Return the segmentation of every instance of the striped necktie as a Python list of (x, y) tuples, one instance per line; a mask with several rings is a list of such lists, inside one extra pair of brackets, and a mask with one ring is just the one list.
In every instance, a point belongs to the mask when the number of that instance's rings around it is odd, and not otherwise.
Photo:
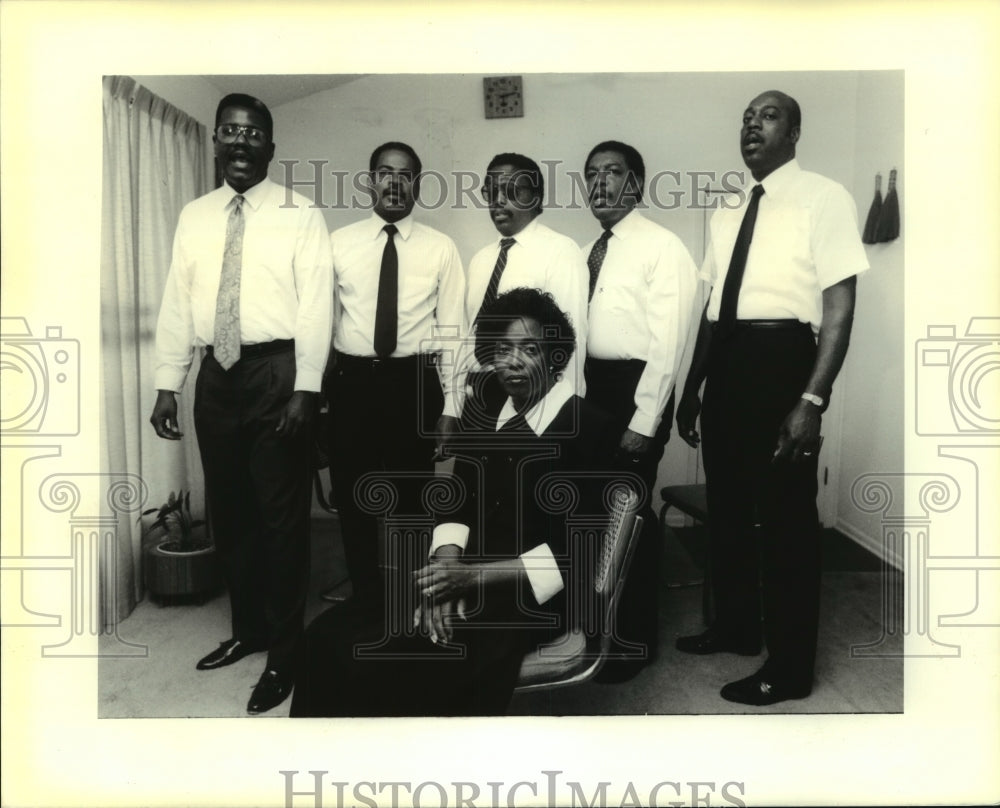
[(485, 294), (479, 312), (476, 317), (476, 322), (482, 314), (497, 298), (500, 280), (506, 266), (508, 252), (516, 240), (511, 237), (507, 237), (500, 240), (501, 249), (499, 253)]

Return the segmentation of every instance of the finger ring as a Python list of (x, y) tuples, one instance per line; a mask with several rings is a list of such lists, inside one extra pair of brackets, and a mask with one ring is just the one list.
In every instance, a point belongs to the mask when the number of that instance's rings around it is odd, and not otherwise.
[(803, 452), (803, 456), (810, 457), (814, 453), (810, 452)]

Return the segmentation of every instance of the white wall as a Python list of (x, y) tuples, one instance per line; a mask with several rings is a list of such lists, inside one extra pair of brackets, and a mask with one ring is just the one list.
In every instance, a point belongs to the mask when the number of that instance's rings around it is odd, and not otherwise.
[(855, 480), (865, 473), (902, 472), (904, 468), (904, 272), (905, 207), (902, 203), (906, 179), (904, 168), (904, 80), (902, 71), (859, 73), (855, 138), (855, 170), (852, 190), (858, 202), (862, 228), (873, 198), (876, 173), (882, 173), (882, 192), (885, 197), (890, 169), (896, 168), (901, 217), (900, 238), (888, 243), (865, 246), (871, 269), (860, 278), (851, 347), (839, 382), (845, 394), (838, 489), (838, 528), (876, 552), (881, 552), (881, 517), (863, 512), (852, 502), (851, 489)]

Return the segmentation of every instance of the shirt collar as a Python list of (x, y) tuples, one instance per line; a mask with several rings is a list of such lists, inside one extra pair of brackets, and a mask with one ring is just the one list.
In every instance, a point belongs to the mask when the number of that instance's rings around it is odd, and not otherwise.
[[(392, 223), (397, 228), (398, 234), (404, 241), (408, 239), (413, 227), (413, 218), (411, 213), (402, 219)], [(390, 223), (380, 217), (377, 213), (373, 212), (369, 220), (372, 240), (377, 238), (385, 226)]]
[(637, 207), (633, 208), (626, 216), (610, 228), (613, 234), (613, 236), (627, 240), (632, 233), (634, 233), (640, 222), (643, 218)]
[[(538, 217), (536, 216), (520, 231), (509, 238), (514, 238), (516, 243), (525, 244), (531, 241), (537, 233), (539, 228)], [(496, 242), (499, 249), (501, 240), (509, 237), (505, 236), (499, 235)]]
[[(247, 204), (254, 210), (258, 210), (269, 192), (272, 183), (267, 176), (258, 183), (244, 191), (242, 194)], [(228, 207), (233, 198), (239, 194), (226, 182), (224, 181), (222, 188), (225, 193), (225, 203), (224, 207)]]
[[(574, 395), (573, 387), (563, 378), (553, 386), (545, 396), (524, 414), (525, 421), (536, 436), (540, 436), (546, 431), (567, 401)], [(496, 426), (497, 432), (517, 414), (512, 401), (509, 397), (499, 414)]]
[(792, 159), (779, 167), (766, 176), (760, 183), (764, 188), (765, 196), (773, 198), (780, 196), (783, 190), (789, 187), (801, 170), (796, 158)]

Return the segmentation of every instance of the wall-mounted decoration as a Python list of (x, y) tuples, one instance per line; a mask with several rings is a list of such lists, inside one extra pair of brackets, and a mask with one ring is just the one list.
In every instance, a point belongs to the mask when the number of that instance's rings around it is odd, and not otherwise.
[(862, 242), (865, 244), (872, 244), (876, 243), (876, 234), (879, 217), (881, 213), (883, 202), (881, 190), (881, 183), (882, 177), (881, 173), (877, 173), (875, 180), (875, 195), (868, 213), (862, 236)]
[(487, 77), (483, 79), (484, 89), (484, 106), (486, 118), (523, 117), (524, 113), (524, 105), (522, 81), (522, 76), (504, 76), (502, 77)]
[(879, 218), (876, 233), (876, 240), (880, 243), (891, 241), (898, 237), (900, 229), (900, 217), (898, 197), (896, 187), (897, 171), (893, 168), (890, 173), (887, 191), (881, 214)]
[(892, 241), (898, 237), (900, 229), (900, 220), (899, 203), (896, 188), (897, 170), (891, 169), (887, 191), (884, 202), (881, 193), (881, 173), (876, 174), (875, 183), (875, 195), (866, 220), (862, 236), (862, 242), (866, 244), (882, 243)]

